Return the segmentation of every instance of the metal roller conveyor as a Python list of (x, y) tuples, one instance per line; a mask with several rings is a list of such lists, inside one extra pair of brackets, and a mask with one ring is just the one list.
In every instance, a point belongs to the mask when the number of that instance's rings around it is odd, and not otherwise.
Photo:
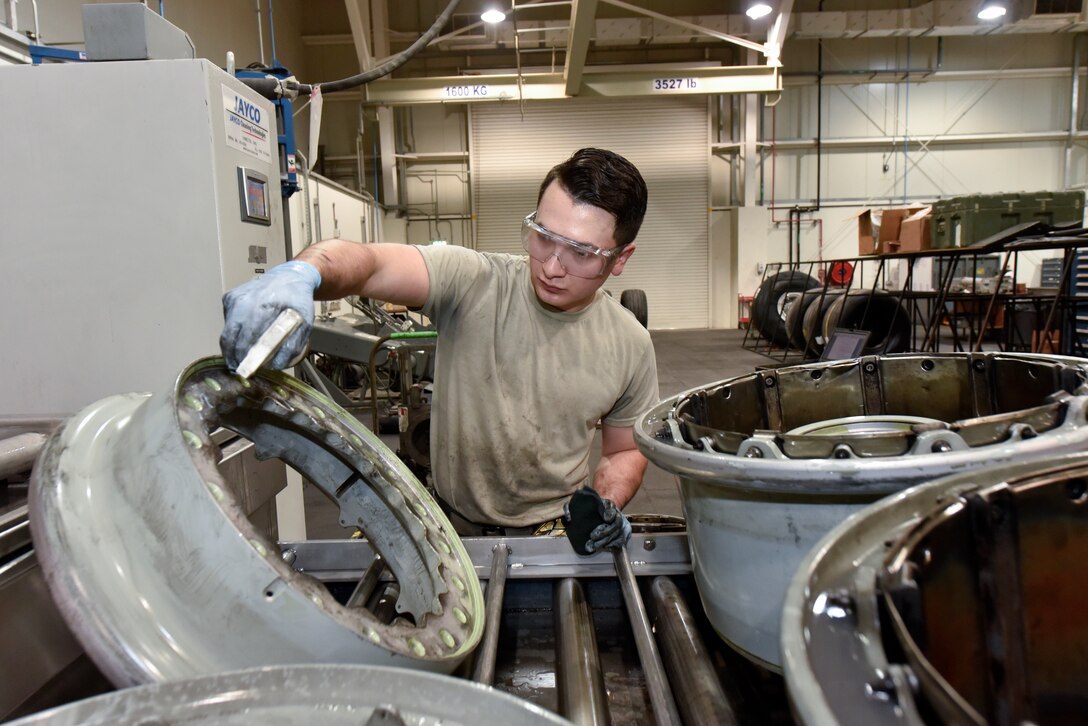
[(556, 636), (556, 676), (559, 712), (581, 726), (602, 726), (609, 723), (607, 698), (591, 611), (586, 601), (583, 587), (576, 578), (565, 578), (556, 584), (553, 610)]
[(482, 642), (477, 653), (474, 680), (487, 685), (491, 685), (494, 675), (494, 664), (498, 638), (498, 624), (501, 611), (507, 573), (507, 564), (509, 553), (509, 546), (501, 542), (494, 547), (490, 578), (488, 582), (485, 601), (485, 630)]
[(677, 704), (684, 723), (693, 726), (697, 724), (717, 724), (721, 726), (735, 726), (738, 722), (736, 714), (723, 688), (723, 676), (713, 669), (705, 644), (700, 636), (697, 622), (676, 585), (669, 577), (658, 576), (652, 582), (652, 600), (656, 631), (661, 641), (661, 651), (666, 668), (673, 678)]
[[(276, 677), (299, 677), (298, 712), (341, 704), (333, 686), (344, 673), (364, 673), (362, 664), (381, 670), (388, 666), (452, 674), (473, 689), (452, 689), (426, 673), (392, 679), (405, 690), (369, 702), (371, 723), (404, 723), (419, 698), (436, 703), (451, 723), (477, 723), (502, 717), (453, 694), (501, 693), (555, 723), (681, 724), (676, 699), (690, 699), (686, 670), (711, 680), (732, 654), (717, 638), (707, 638), (717, 650), (670, 645), (676, 629), (660, 618), (656, 634), (647, 613), (652, 577), (667, 576), (677, 585), (671, 596), (696, 607), (684, 625), (713, 633), (697, 604), (684, 523), (657, 516), (632, 517), (635, 534), (623, 550), (579, 556), (565, 537), (458, 538), (428, 492), (380, 441), (328, 398), (288, 376), (260, 371), (248, 380), (228, 372), (219, 358), (189, 365), (160, 395), (132, 394), (103, 399), (53, 429), (15, 440), (12, 451), (31, 446), (36, 455), (29, 512), (34, 538), (23, 537), (17, 555), (41, 558), (49, 586), (37, 589), (65, 617), (76, 654), (85, 649), (101, 689), (157, 684), (145, 693), (163, 697), (164, 720), (192, 706), (172, 684), (186, 683), (233, 714), (233, 691), (218, 698), (208, 690), (251, 681), (276, 692)], [(261, 461), (289, 463), (339, 507), (341, 525), (363, 537), (279, 544), (252, 519), (279, 488), (265, 484), (250, 492), (229, 479), (241, 469), (247, 481), (254, 471), (239, 461), (243, 444)], [(88, 694), (32, 678), (0, 717), (17, 717)], [(293, 705), (276, 693), (262, 709), (241, 704), (232, 722), (245, 723)], [(110, 714), (133, 707), (121, 693), (95, 702)], [(750, 723), (777, 723), (760, 709), (758, 702), (749, 709)], [(7, 672), (17, 671), (22, 649), (8, 649)], [(758, 691), (767, 674), (748, 664)], [(10, 623), (38, 639), (33, 622)], [(27, 507), (11, 529), (26, 532)], [(18, 468), (27, 469), (33, 456), (18, 452)], [(90, 719), (92, 706), (66, 712)], [(282, 676), (243, 676), (254, 669)], [(694, 714), (714, 713), (699, 703)]]
[[(779, 677), (738, 657), (715, 636), (698, 604), (684, 531), (645, 531), (635, 516), (635, 533), (624, 555), (603, 552), (586, 557), (575, 554), (564, 537), (475, 537), (462, 539), (478, 577), (486, 581), (487, 622), (474, 667), (461, 675), (519, 696), (581, 724), (635, 723), (639, 724), (790, 723), (784, 708), (784, 686)], [(280, 545), (294, 554), (294, 567), (332, 586), (357, 582), (373, 552), (365, 540), (325, 540)], [(748, 703), (743, 710), (731, 704), (721, 679), (735, 679), (767, 697), (767, 703)], [(382, 581), (393, 583), (387, 571)]]
[(645, 674), (652, 705), (658, 723), (664, 726), (679, 725), (680, 721), (675, 702), (669, 687), (649, 622), (628, 557), (627, 547), (623, 546), (613, 553), (627, 611), (633, 631), (639, 655)]

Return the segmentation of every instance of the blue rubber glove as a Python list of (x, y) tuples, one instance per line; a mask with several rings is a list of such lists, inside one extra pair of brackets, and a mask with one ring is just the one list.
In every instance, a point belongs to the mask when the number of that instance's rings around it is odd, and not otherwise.
[(296, 260), (277, 265), (263, 275), (227, 292), (223, 298), (225, 324), (220, 339), (220, 346), (228, 367), (235, 370), (249, 350), (284, 309), (292, 308), (302, 316), (304, 323), (286, 340), (267, 365), (276, 370), (285, 368), (304, 351), (314, 322), (314, 291), (321, 285), (321, 275), (314, 265)]

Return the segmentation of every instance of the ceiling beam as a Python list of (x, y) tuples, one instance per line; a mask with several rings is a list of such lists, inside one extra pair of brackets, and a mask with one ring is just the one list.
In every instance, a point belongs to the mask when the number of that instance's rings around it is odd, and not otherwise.
[[(579, 96), (603, 96), (614, 97), (779, 92), (782, 88), (782, 80), (778, 67), (760, 65), (754, 66), (695, 68), (668, 68), (583, 73)], [(568, 97), (563, 73), (518, 74), (391, 79), (380, 79), (365, 85), (366, 104), (404, 105), (420, 103), (463, 102), (562, 99)]]
[(573, 0), (571, 8), (570, 28), (568, 36), (568, 44), (564, 72), (565, 93), (569, 96), (574, 96), (578, 94), (580, 88), (591, 35), (593, 31), (597, 0)]
[[(764, 45), (750, 41), (740, 37), (721, 32), (646, 9), (618, 0), (603, 0), (607, 4), (650, 17), (663, 22), (705, 34), (715, 38), (741, 46), (758, 52), (766, 55), (766, 49)], [(791, 6), (793, 0), (783, 0)]]
[(789, 24), (794, 0), (782, 0), (777, 18), (768, 32), (765, 54), (769, 65), (781, 66), (781, 57), (782, 45), (785, 39)]
[(372, 67), (374, 59), (370, 49), (369, 39), (371, 35), (370, 20), (370, 0), (344, 0), (351, 30), (351, 36), (356, 52), (360, 72), (364, 72)]

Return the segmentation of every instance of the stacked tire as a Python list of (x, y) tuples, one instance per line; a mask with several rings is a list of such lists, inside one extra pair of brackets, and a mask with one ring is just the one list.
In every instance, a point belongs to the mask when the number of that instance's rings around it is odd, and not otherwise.
[(896, 297), (885, 290), (857, 290), (838, 295), (823, 315), (820, 324), (820, 332), (824, 345), (836, 329), (863, 330), (870, 334), (861, 355), (878, 355), (907, 352), (910, 346), (912, 327), (908, 313)]
[(751, 324), (763, 337), (775, 345), (785, 347), (791, 343), (786, 321), (786, 317), (792, 304), (799, 294), (820, 284), (818, 280), (798, 271), (785, 271), (767, 277), (754, 295), (751, 312)]
[(869, 337), (861, 355), (905, 353), (910, 348), (912, 325), (908, 312), (895, 296), (884, 290), (854, 290), (823, 286), (815, 278), (797, 271), (786, 271), (767, 277), (754, 297), (751, 316), (752, 326), (764, 338), (776, 346), (802, 351), (805, 358), (818, 358), (835, 330), (868, 331)]
[(621, 294), (620, 301), (622, 306), (632, 313), (644, 328), (648, 328), (648, 303), (646, 293), (641, 289), (626, 289)]

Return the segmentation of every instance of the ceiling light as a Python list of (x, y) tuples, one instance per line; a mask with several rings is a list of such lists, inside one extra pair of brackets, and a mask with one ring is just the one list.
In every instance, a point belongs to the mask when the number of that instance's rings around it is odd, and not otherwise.
[(773, 11), (769, 3), (763, 2), (755, 2), (750, 5), (746, 11), (747, 16), (754, 20), (759, 19), (768, 15)]
[(987, 2), (982, 5), (977, 14), (977, 18), (984, 20), (994, 20), (1003, 17), (1007, 11), (1003, 4), (996, 2)]
[(504, 21), (506, 16), (502, 11), (495, 8), (491, 8), (481, 13), (481, 19), (485, 22), (494, 24)]

